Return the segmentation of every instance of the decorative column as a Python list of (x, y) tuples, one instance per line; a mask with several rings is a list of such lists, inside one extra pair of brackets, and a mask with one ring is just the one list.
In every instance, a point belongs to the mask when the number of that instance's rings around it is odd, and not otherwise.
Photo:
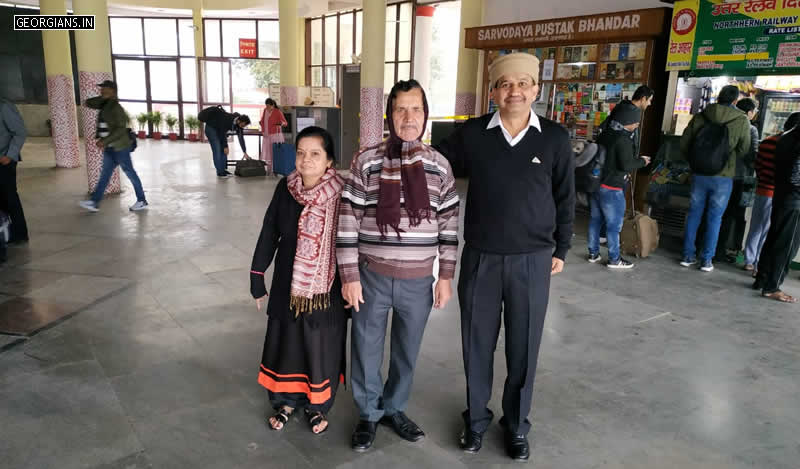
[(202, 1), (198, 0), (192, 10), (192, 15), (194, 36), (195, 55), (197, 58), (204, 57), (204, 43), (203, 16)]
[[(75, 32), (76, 53), (78, 62), (80, 99), (82, 104), (89, 98), (99, 95), (99, 90), (96, 85), (106, 80), (113, 80), (111, 61), (110, 35), (106, 0), (73, 0), (73, 7), (76, 15), (95, 15), (95, 30), (83, 30)], [(88, 182), (88, 191), (93, 192), (99, 180), (103, 159), (103, 152), (95, 143), (95, 134), (98, 111), (82, 105), (80, 109), (80, 120), (85, 142), (85, 151)], [(115, 194), (121, 192), (119, 170), (115, 169), (111, 180), (104, 194)]]
[(416, 8), (416, 23), (414, 55), (414, 77), (422, 86), (424, 90), (429, 90), (430, 86), (431, 51), (433, 16), (435, 12), (436, 8), (428, 5), (418, 5)]
[(360, 136), (359, 145), (361, 149), (379, 144), (382, 140), (383, 132), (383, 117), (385, 105), (383, 98), (386, 22), (386, 0), (363, 0), (363, 20), (360, 107)]
[(280, 75), (280, 106), (294, 106), (298, 104), (298, 88), (301, 84), (299, 77), (297, 48), (298, 29), (299, 23), (298, 19), (297, 0), (279, 0), (279, 27), (280, 59), (279, 63)]
[(300, 86), (307, 86), (311, 84), (306, 82), (306, 74), (305, 51), (306, 42), (305, 31), (305, 18), (300, 17), (296, 20), (298, 24), (297, 28), (297, 32), (295, 41), (297, 45), (296, 48), (296, 56), (298, 75), (298, 82)]
[[(42, 31), (48, 93), (48, 97), (56, 166), (66, 168), (74, 168), (80, 166), (79, 142), (70, 47), (68, 31), (64, 30), (56, 31)], [(41, 15), (67, 15), (64, 0), (40, 0)]]
[(480, 26), (482, 15), (482, 0), (461, 0), (461, 25), (459, 35), (459, 49), (455, 112), (456, 115), (474, 115), (476, 111), (476, 94), (479, 51), (465, 48), (465, 28)]

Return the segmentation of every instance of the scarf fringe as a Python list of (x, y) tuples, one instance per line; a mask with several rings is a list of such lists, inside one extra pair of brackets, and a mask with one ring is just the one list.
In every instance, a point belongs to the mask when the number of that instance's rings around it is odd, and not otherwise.
[(321, 294), (315, 294), (310, 298), (292, 295), (290, 301), (290, 310), (295, 311), (295, 318), (304, 313), (311, 315), (313, 311), (325, 310), (329, 308), (331, 304), (330, 299), (330, 293), (325, 293)]

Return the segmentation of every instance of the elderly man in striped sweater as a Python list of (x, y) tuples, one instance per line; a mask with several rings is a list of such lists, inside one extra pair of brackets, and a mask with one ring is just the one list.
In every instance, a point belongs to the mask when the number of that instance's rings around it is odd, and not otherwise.
[[(352, 310), (351, 358), (352, 362), (351, 381), (353, 396), (360, 415), (352, 437), (352, 448), (360, 453), (372, 447), (378, 422), (391, 426), (398, 435), (409, 441), (419, 441), (425, 433), (403, 413), (408, 403), (416, 360), (431, 307), (443, 308), (452, 296), (452, 283), (457, 259), (459, 200), (451, 167), (442, 155), (421, 142), (428, 115), (428, 107), (423, 88), (414, 80), (398, 82), (391, 90), (386, 111), (390, 133), (389, 139), (360, 153), (354, 160), (342, 195), (337, 242), (337, 259), (343, 285), (343, 297)], [(388, 378), (384, 385), (381, 371), (389, 309), (392, 309), (391, 352)], [(438, 252), (439, 258), (438, 280), (434, 288), (433, 266)]]

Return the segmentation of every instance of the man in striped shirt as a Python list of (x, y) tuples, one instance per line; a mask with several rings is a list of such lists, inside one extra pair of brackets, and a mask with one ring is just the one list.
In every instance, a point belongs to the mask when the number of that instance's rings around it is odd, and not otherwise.
[[(431, 307), (444, 308), (452, 295), (452, 283), (457, 257), (459, 200), (451, 167), (444, 157), (420, 141), (426, 127), (428, 107), (424, 92), (415, 80), (397, 82), (389, 95), (386, 114), (391, 137), (377, 146), (368, 148), (355, 157), (342, 196), (337, 241), (337, 260), (343, 285), (343, 297), (352, 311), (351, 382), (354, 399), (359, 412), (359, 422), (352, 436), (352, 448), (360, 453), (372, 447), (378, 422), (391, 426), (399, 436), (409, 441), (419, 441), (425, 433), (404, 414), (408, 402), (416, 360)], [(393, 309), (389, 374), (385, 385), (381, 374), (385, 336), (390, 308)], [(432, 271), (438, 253), (438, 279), (434, 289)]]
[[(755, 168), (758, 182), (750, 222), (750, 226), (745, 246), (745, 270), (754, 272), (759, 260), (761, 251), (769, 230), (774, 188), (775, 151), (780, 134), (765, 139), (759, 146), (755, 164)], [(790, 114), (784, 124), (784, 132), (793, 129), (800, 121), (800, 112)]]

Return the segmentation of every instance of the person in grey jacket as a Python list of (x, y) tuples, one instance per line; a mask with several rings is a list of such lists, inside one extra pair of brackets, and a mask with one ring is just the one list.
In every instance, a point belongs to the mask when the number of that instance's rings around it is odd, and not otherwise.
[(11, 229), (9, 242), (14, 243), (28, 242), (28, 231), (23, 209), (17, 190), (16, 173), (17, 164), (21, 161), (21, 149), (24, 144), (27, 134), (23, 120), (16, 106), (9, 101), (0, 98), (0, 209), (8, 214), (11, 220)]

